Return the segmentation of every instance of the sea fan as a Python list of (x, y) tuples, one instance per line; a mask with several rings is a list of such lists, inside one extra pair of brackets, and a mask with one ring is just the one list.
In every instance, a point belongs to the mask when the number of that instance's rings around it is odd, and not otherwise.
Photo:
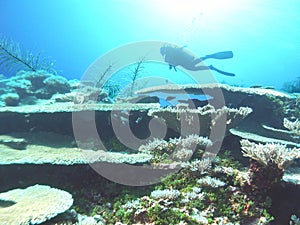
[(47, 59), (41, 57), (40, 53), (36, 55), (29, 51), (21, 49), (19, 44), (14, 42), (11, 40), (3, 36), (0, 36), (0, 72), (10, 74), (17, 71), (22, 70), (32, 71), (43, 70), (47, 71), (51, 73), (56, 73), (53, 67), (53, 63)]

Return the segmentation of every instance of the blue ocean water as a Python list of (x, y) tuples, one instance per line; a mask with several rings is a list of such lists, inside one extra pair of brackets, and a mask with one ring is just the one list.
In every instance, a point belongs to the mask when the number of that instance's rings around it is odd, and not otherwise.
[[(46, 0), (42, 1), (34, 0), (0, 0), (0, 33), (5, 36), (21, 44), (23, 48), (42, 52), (44, 56), (49, 57), (54, 60), (59, 74), (69, 79), (74, 78), (80, 79), (89, 65), (99, 57), (112, 49), (132, 42), (148, 40), (155, 40), (175, 43), (180, 46), (186, 46), (190, 50), (200, 56), (220, 51), (229, 50), (233, 51), (235, 58), (226, 60), (210, 60), (206, 63), (236, 74), (236, 77), (227, 77), (214, 73), (218, 81), (240, 86), (248, 86), (256, 84), (271, 86), (281, 89), (283, 82), (292, 80), (299, 76), (300, 66), (300, 2), (296, 0), (281, 1), (277, 0), (239, 0), (190, 0), (186, 1), (174, 0), (161, 1), (157, 0), (85, 0)], [(166, 66), (165, 72), (167, 76), (180, 76)]]

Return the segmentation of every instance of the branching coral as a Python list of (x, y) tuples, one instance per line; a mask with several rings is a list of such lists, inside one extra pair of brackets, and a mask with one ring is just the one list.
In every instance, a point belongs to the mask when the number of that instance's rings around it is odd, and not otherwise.
[(53, 68), (53, 63), (48, 60), (44, 58), (41, 58), (40, 54), (36, 54), (36, 55), (29, 51), (20, 48), (19, 44), (18, 44), (7, 38), (3, 36), (0, 36), (0, 64), (1, 68), (5, 70), (7, 73), (16, 72), (19, 70), (27, 70), (31, 71), (44, 70), (54, 73), (55, 71)]
[[(209, 136), (214, 130), (219, 129), (224, 127), (228, 130), (236, 125), (252, 112), (252, 109), (247, 107), (233, 108), (224, 107), (216, 109), (211, 105), (207, 105), (203, 107), (193, 108), (189, 108), (188, 105), (183, 104), (179, 104), (175, 107), (155, 108), (149, 110), (148, 113), (149, 116), (159, 118), (165, 121), (169, 128), (175, 130), (173, 131), (182, 132), (182, 128), (191, 130), (190, 133), (198, 133), (202, 136)], [(219, 141), (217, 140), (211, 140), (214, 141)]]
[(182, 195), (183, 197), (180, 202), (184, 204), (184, 203), (188, 203), (189, 201), (196, 200), (200, 200), (200, 201), (204, 199), (205, 197), (204, 193), (202, 193), (202, 189), (198, 187), (194, 187), (193, 186), (192, 191), (188, 192), (183, 192)]
[(156, 190), (151, 192), (151, 197), (155, 199), (163, 199), (174, 200), (180, 197), (180, 191), (176, 190), (171, 190), (165, 189), (167, 190)]
[(198, 179), (197, 183), (201, 184), (199, 185), (205, 187), (207, 186), (209, 187), (216, 188), (221, 187), (226, 185), (225, 183), (217, 178), (209, 177), (211, 176), (206, 176), (206, 177)]
[(295, 215), (293, 215), (291, 216), (290, 225), (300, 225), (300, 218), (299, 218)]
[(187, 169), (192, 172), (196, 172), (200, 174), (204, 174), (208, 172), (210, 170), (211, 166), (211, 160), (206, 158), (204, 159), (196, 159), (192, 161), (186, 162), (181, 163), (181, 167)]
[(143, 152), (150, 152), (150, 153), (154, 151), (163, 151), (167, 148), (174, 150), (177, 147), (181, 149), (194, 149), (198, 144), (200, 147), (204, 147), (212, 145), (212, 143), (209, 139), (205, 137), (201, 137), (193, 134), (183, 138), (182, 137), (171, 139), (168, 141), (166, 141), (162, 139), (157, 139), (157, 138), (145, 145), (140, 146), (139, 150)]
[(255, 197), (258, 195), (262, 195), (275, 184), (281, 181), (283, 177), (284, 171), (289, 165), (292, 161), (300, 157), (300, 149), (294, 148), (290, 149), (283, 145), (271, 143), (264, 144), (257, 144), (250, 142), (247, 140), (242, 140), (241, 142), (243, 155), (250, 158), (249, 180), (244, 187), (246, 192)]
[[(193, 155), (194, 158), (191, 163), (187, 162), (186, 167), (178, 171), (178, 173), (173, 173), (162, 179), (159, 185), (150, 189), (146, 196), (141, 196), (137, 197), (135, 194), (129, 197), (127, 191), (125, 197), (120, 197), (114, 204), (113, 211), (111, 208), (105, 212), (100, 214), (106, 221), (110, 221), (113, 225), (117, 222), (124, 224), (251, 224), (267, 224), (272, 219), (268, 212), (263, 210), (268, 206), (259, 203), (259, 199), (251, 199), (248, 194), (243, 192), (241, 187), (236, 185), (233, 179), (239, 171), (233, 168), (227, 171), (218, 164), (224, 164), (223, 159), (215, 160), (212, 165), (212, 170), (206, 171), (207, 175), (205, 176), (197, 171), (191, 173), (189, 166), (193, 164), (196, 168), (201, 164), (206, 166), (200, 167), (207, 169), (211, 163), (211, 159), (205, 157), (202, 151)], [(173, 140), (166, 141), (157, 139), (157, 141), (152, 143), (155, 148), (163, 145), (168, 146)], [(229, 163), (228, 161), (233, 159), (226, 158), (227, 164), (231, 165), (236, 164), (233, 162)], [(107, 201), (112, 202), (111, 197)], [(218, 167), (218, 171), (214, 170)]]
[(300, 121), (298, 119), (293, 122), (285, 118), (284, 119), (283, 124), (285, 128), (286, 128), (292, 132), (294, 134), (298, 136), (300, 136)]
[(283, 169), (287, 167), (292, 161), (298, 158), (300, 158), (300, 149), (295, 148), (291, 149), (288, 148), (284, 145), (272, 143), (268, 143), (264, 145), (262, 144), (256, 144), (247, 140), (241, 140), (242, 149), (243, 151), (242, 152), (244, 156), (253, 159), (265, 167), (270, 165), (271, 164), (276, 164), (279, 169)]
[(181, 137), (172, 139), (168, 141), (161, 139), (155, 139), (147, 144), (139, 147), (139, 151), (142, 152), (154, 155), (154, 162), (164, 161), (162, 160), (167, 159), (174, 161), (180, 161), (178, 162), (187, 161), (193, 155), (194, 151), (198, 148), (205, 148), (212, 145), (212, 142), (207, 138), (196, 135), (190, 135), (184, 138)]

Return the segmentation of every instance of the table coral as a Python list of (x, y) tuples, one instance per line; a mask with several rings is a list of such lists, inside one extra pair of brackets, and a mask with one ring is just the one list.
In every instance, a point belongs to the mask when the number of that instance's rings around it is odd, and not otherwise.
[(24, 189), (15, 189), (4, 193), (0, 193), (0, 198), (1, 200), (13, 202), (13, 204), (8, 207), (0, 207), (0, 224), (19, 224), (26, 225), (39, 224), (48, 220), (64, 212), (70, 208), (73, 204), (73, 200), (72, 195), (67, 192), (58, 189), (43, 185), (35, 185)]

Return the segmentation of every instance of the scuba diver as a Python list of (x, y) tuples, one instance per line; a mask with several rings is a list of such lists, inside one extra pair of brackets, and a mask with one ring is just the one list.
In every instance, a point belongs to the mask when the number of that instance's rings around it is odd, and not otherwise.
[(176, 66), (181, 66), (186, 69), (189, 70), (193, 71), (204, 70), (213, 70), (221, 74), (228, 76), (235, 76), (235, 74), (223, 71), (218, 69), (211, 65), (210, 66), (196, 65), (198, 64), (206, 59), (212, 58), (215, 59), (226, 59), (234, 57), (232, 51), (228, 51), (220, 52), (208, 55), (205, 56), (200, 58), (196, 58), (190, 53), (186, 51), (183, 49), (187, 46), (180, 47), (182, 48), (177, 47), (167, 46), (167, 45), (160, 48), (160, 52), (164, 59), (169, 65), (169, 69), (175, 68), (174, 69), (176, 72)]

